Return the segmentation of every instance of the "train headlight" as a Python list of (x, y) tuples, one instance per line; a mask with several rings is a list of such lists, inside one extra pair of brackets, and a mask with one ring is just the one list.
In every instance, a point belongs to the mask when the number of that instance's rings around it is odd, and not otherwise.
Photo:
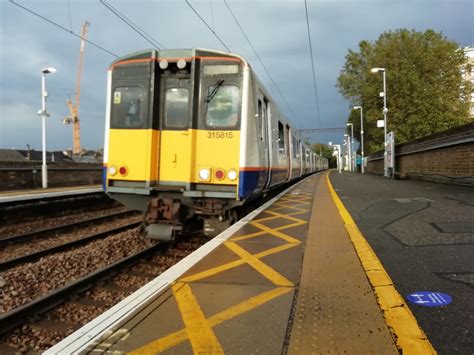
[(208, 181), (210, 179), (211, 173), (209, 169), (200, 169), (199, 172), (199, 179), (204, 181)]
[(237, 179), (237, 174), (236, 170), (233, 169), (228, 171), (227, 176), (229, 180), (234, 181)]
[(112, 176), (116, 175), (117, 172), (117, 168), (113, 165), (111, 166), (110, 166), (108, 170), (110, 175)]
[(168, 67), (168, 61), (166, 59), (162, 59), (159, 63), (159, 67), (163, 70), (167, 69)]

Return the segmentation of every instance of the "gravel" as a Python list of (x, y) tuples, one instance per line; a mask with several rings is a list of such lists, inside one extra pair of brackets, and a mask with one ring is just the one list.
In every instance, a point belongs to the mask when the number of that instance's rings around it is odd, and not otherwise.
[(56, 289), (117, 261), (151, 246), (154, 242), (141, 236), (138, 227), (100, 240), (91, 242), (86, 245), (66, 252), (44, 257), (34, 263), (28, 263), (0, 273), (0, 277), (5, 281), (5, 285), (0, 289), (0, 314), (6, 313), (17, 307), (47, 294)]

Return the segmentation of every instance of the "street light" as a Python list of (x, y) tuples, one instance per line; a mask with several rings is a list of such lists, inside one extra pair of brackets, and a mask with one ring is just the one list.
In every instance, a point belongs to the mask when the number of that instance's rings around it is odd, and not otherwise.
[(383, 76), (383, 90), (384, 106), (383, 110), (384, 118), (384, 177), (388, 177), (387, 156), (387, 114), (388, 110), (386, 106), (386, 69), (384, 68), (372, 68), (371, 71), (373, 73), (382, 72)]
[(332, 153), (337, 152), (337, 169), (340, 175), (342, 173), (342, 169), (341, 152), (341, 146), (338, 144), (332, 144), (332, 142), (328, 142), (328, 145), (334, 148), (334, 152)]
[(48, 94), (45, 88), (45, 75), (51, 73), (55, 73), (56, 69), (52, 67), (45, 68), (41, 71), (42, 73), (42, 107), (40, 111), (39, 109), (38, 115), (42, 116), (42, 147), (43, 151), (42, 158), (42, 188), (47, 188), (48, 184), (47, 172), (46, 157), (46, 117), (50, 117), (46, 109), (46, 98)]
[(346, 147), (347, 161), (348, 167), (348, 169), (351, 173), (352, 169), (352, 165), (351, 150), (351, 140), (350, 135), (346, 134), (344, 134), (345, 139), (344, 140)]
[(365, 172), (364, 163), (364, 143), (363, 138), (364, 134), (363, 125), (363, 110), (362, 106), (354, 106), (353, 109), (360, 109), (360, 116), (361, 128), (360, 132), (361, 136), (361, 173), (363, 173)]
[(352, 123), (346, 123), (346, 126), (350, 126), (351, 128), (351, 164), (351, 171), (354, 172), (355, 170), (354, 152), (353, 141), (354, 143), (353, 125)]

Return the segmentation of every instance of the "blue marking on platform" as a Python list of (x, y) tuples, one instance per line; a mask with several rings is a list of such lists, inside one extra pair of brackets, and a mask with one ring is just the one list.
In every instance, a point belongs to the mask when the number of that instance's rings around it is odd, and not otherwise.
[(452, 297), (447, 294), (439, 292), (427, 291), (420, 291), (409, 294), (407, 297), (408, 302), (419, 305), (431, 307), (444, 306), (449, 305), (452, 301)]

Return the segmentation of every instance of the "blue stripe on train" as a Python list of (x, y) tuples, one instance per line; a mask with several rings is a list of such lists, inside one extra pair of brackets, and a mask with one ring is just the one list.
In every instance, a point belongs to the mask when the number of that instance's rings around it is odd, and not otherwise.
[(239, 192), (238, 190), (239, 199), (243, 199), (249, 195), (257, 188), (259, 180), (261, 173), (266, 174), (266, 172), (258, 171), (240, 171), (239, 174)]
[(103, 166), (102, 177), (102, 186), (104, 191), (106, 192), (106, 187), (107, 171), (107, 166)]

